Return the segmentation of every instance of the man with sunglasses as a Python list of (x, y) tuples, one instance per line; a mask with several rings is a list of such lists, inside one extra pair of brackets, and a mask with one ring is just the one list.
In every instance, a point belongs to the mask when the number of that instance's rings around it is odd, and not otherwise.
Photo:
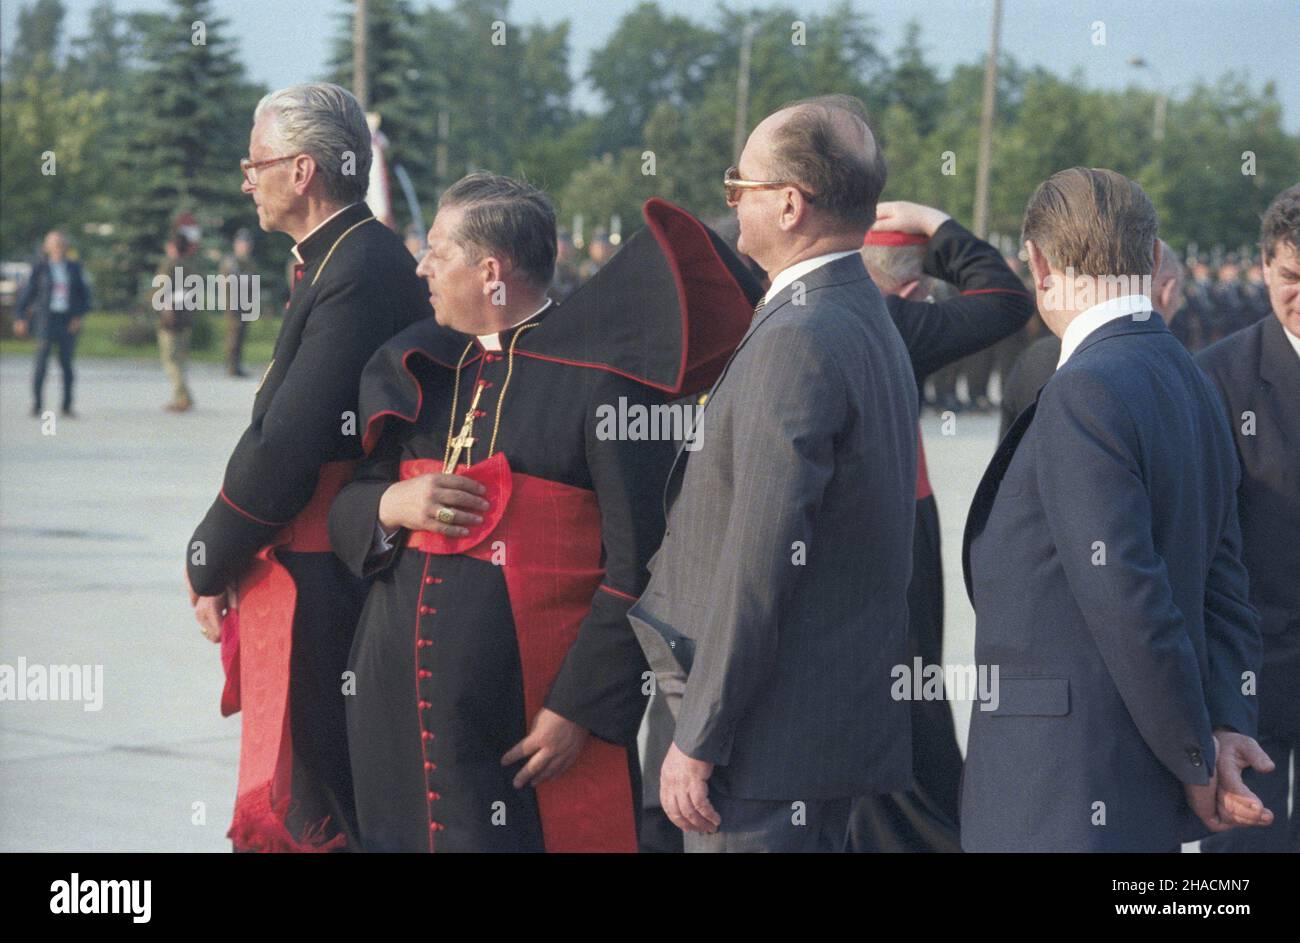
[(331, 552), (325, 522), (331, 501), (362, 454), (356, 411), (360, 373), (374, 351), (400, 330), (432, 313), (412, 258), (399, 237), (375, 219), (365, 202), (371, 159), (371, 135), (358, 100), (337, 85), (309, 83), (269, 94), (256, 107), (242, 190), (254, 200), (262, 230), (284, 232), (294, 239), (292, 290), (271, 362), (254, 395), (252, 418), (229, 460), (221, 490), (187, 546), (188, 582), (203, 635), (221, 644), (228, 677), (221, 710), (244, 712), (238, 794), (230, 835), (237, 851), (299, 851), (345, 848), (355, 842), (353, 794), (345, 731), (346, 661), (366, 589)]
[(686, 851), (843, 851), (851, 797), (910, 787), (912, 763), (908, 703), (891, 698), (892, 668), (907, 662), (907, 605), (916, 474), (916, 389), (906, 349), (858, 254), (885, 180), (884, 163), (858, 101), (843, 95), (794, 102), (760, 122), (724, 183), (741, 228), (738, 247), (771, 274), (771, 286), (757, 308), (753, 323), (710, 393), (691, 451), (681, 450), (666, 487), (667, 529), (646, 590), (629, 614), (677, 725), (660, 772), (660, 793), (665, 813), (685, 834)]

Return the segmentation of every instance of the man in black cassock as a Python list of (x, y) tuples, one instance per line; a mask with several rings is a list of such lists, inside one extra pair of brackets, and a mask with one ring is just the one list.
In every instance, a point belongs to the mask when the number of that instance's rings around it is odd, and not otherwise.
[[(222, 487), (187, 547), (188, 578), (199, 624), (210, 641), (220, 641), (228, 678), (221, 712), (243, 714), (239, 783), (230, 837), (238, 851), (306, 851), (343, 849), (355, 832), (351, 781), (344, 729), (343, 669), (366, 588), (331, 554), (324, 520), (331, 501), (361, 455), (356, 409), (361, 370), (374, 351), (400, 329), (432, 315), (409, 253), (364, 203), (371, 159), (371, 136), (357, 99), (337, 85), (293, 85), (264, 97), (255, 114), (242, 190), (254, 200), (263, 230), (285, 232), (294, 238), (294, 283), (271, 361), (254, 395), (251, 420), (229, 459)], [(355, 156), (355, 168), (343, 164), (347, 151)]]
[(662, 488), (684, 427), (652, 422), (670, 400), (708, 386), (747, 326), (750, 310), (741, 266), (701, 223), (659, 200), (646, 205), (648, 226), (562, 306), (547, 299), (557, 245), (554, 212), (541, 192), (508, 178), (474, 173), (444, 192), (419, 272), (426, 278), (438, 323), (420, 324), (381, 348), (363, 376), (361, 403), (368, 457), (333, 504), (329, 531), (336, 552), (356, 575), (373, 579), (350, 660), (357, 688), (348, 701), (348, 729), (362, 845), (372, 851), (634, 851), (636, 847), (636, 734), (653, 681), (625, 613), (646, 582), (646, 564), (663, 535)]
[[(928, 375), (975, 352), (984, 350), (1023, 327), (1035, 310), (1032, 299), (996, 249), (938, 209), (901, 201), (878, 203), (877, 221), (867, 236), (863, 256), (870, 274), (885, 296), (887, 309), (905, 344), (920, 392)], [(949, 703), (943, 699), (912, 702), (913, 758), (916, 787), (906, 792), (858, 797), (850, 818), (848, 849), (852, 851), (959, 851), (958, 796), (962, 764)], [(919, 432), (912, 578), (908, 587), (909, 656), (926, 666), (943, 664), (943, 584), (938, 511), (928, 476)], [(958, 293), (940, 302), (926, 302), (930, 278), (951, 284)]]

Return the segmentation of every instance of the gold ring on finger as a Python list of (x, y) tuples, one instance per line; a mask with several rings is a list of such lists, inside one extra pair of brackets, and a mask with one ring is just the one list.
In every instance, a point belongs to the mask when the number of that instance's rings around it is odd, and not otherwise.
[(453, 524), (455, 519), (455, 514), (454, 510), (448, 507), (440, 507), (435, 514), (436, 519), (443, 524)]

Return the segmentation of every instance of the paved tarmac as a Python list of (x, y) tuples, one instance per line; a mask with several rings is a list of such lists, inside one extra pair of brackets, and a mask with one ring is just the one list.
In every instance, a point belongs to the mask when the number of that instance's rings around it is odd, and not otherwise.
[[(0, 358), (0, 665), (84, 665), (102, 668), (102, 691), (82, 690), (82, 701), (5, 701), (0, 704), (0, 851), (226, 851), (238, 761), (239, 716), (223, 720), (217, 708), (223, 678), (217, 649), (199, 635), (183, 586), (183, 555), (188, 538), (218, 489), (224, 465), (246, 422), (261, 364), (250, 365), (251, 379), (228, 378), (213, 364), (190, 368), (197, 409), (181, 416), (162, 412), (169, 391), (160, 367), (150, 362), (84, 361), (78, 364), (77, 420), (31, 418), (27, 358)], [(962, 584), (959, 543), (970, 499), (996, 443), (997, 417), (960, 415), (946, 436), (937, 417), (923, 419), (928, 464), (943, 526), (947, 619), (946, 664), (969, 664), (973, 656), (973, 618)], [(971, 704), (952, 704), (963, 749)], [(52, 363), (45, 401), (57, 405), (58, 367)]]

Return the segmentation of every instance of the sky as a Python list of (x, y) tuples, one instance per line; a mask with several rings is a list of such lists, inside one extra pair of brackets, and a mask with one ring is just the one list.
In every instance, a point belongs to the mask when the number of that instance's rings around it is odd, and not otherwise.
[[(1300, 0), (1003, 0), (1002, 49), (1024, 66), (1042, 65), (1065, 77), (1078, 71), (1085, 86), (1102, 88), (1153, 87), (1158, 82), (1176, 99), (1198, 81), (1212, 82), (1230, 70), (1247, 76), (1255, 89), (1273, 79), (1284, 108), (1284, 126), (1293, 133), (1300, 131)], [(322, 77), (332, 39), (340, 29), (338, 15), (350, 6), (349, 0), (215, 0), (217, 9), (241, 35), (239, 46), (249, 76), (274, 88)], [(930, 61), (945, 77), (954, 65), (981, 61), (988, 39), (992, 0), (855, 0), (855, 7), (868, 13), (879, 34), (879, 47), (890, 53), (900, 44), (905, 24), (915, 16), (922, 24), (922, 44)], [(514, 22), (571, 22), (571, 68), (579, 80), (592, 51), (599, 48), (638, 0), (512, 0), (510, 19)], [(660, 8), (706, 23), (719, 7), (708, 0), (659, 0)], [(63, 0), (68, 11), (66, 36), (83, 34), (93, 0)], [(0, 0), (0, 34), (7, 49), (22, 0)], [(785, 5), (812, 15), (836, 6), (836, 0), (784, 0)], [(117, 0), (118, 10), (162, 10), (164, 0)], [(597, 108), (599, 98), (584, 84), (574, 98), (579, 107)], [(1131, 56), (1142, 56), (1155, 70), (1138, 70), (1126, 63)], [(1094, 22), (1105, 24), (1105, 45), (1094, 45)], [(412, 0), (417, 7), (429, 0)]]

